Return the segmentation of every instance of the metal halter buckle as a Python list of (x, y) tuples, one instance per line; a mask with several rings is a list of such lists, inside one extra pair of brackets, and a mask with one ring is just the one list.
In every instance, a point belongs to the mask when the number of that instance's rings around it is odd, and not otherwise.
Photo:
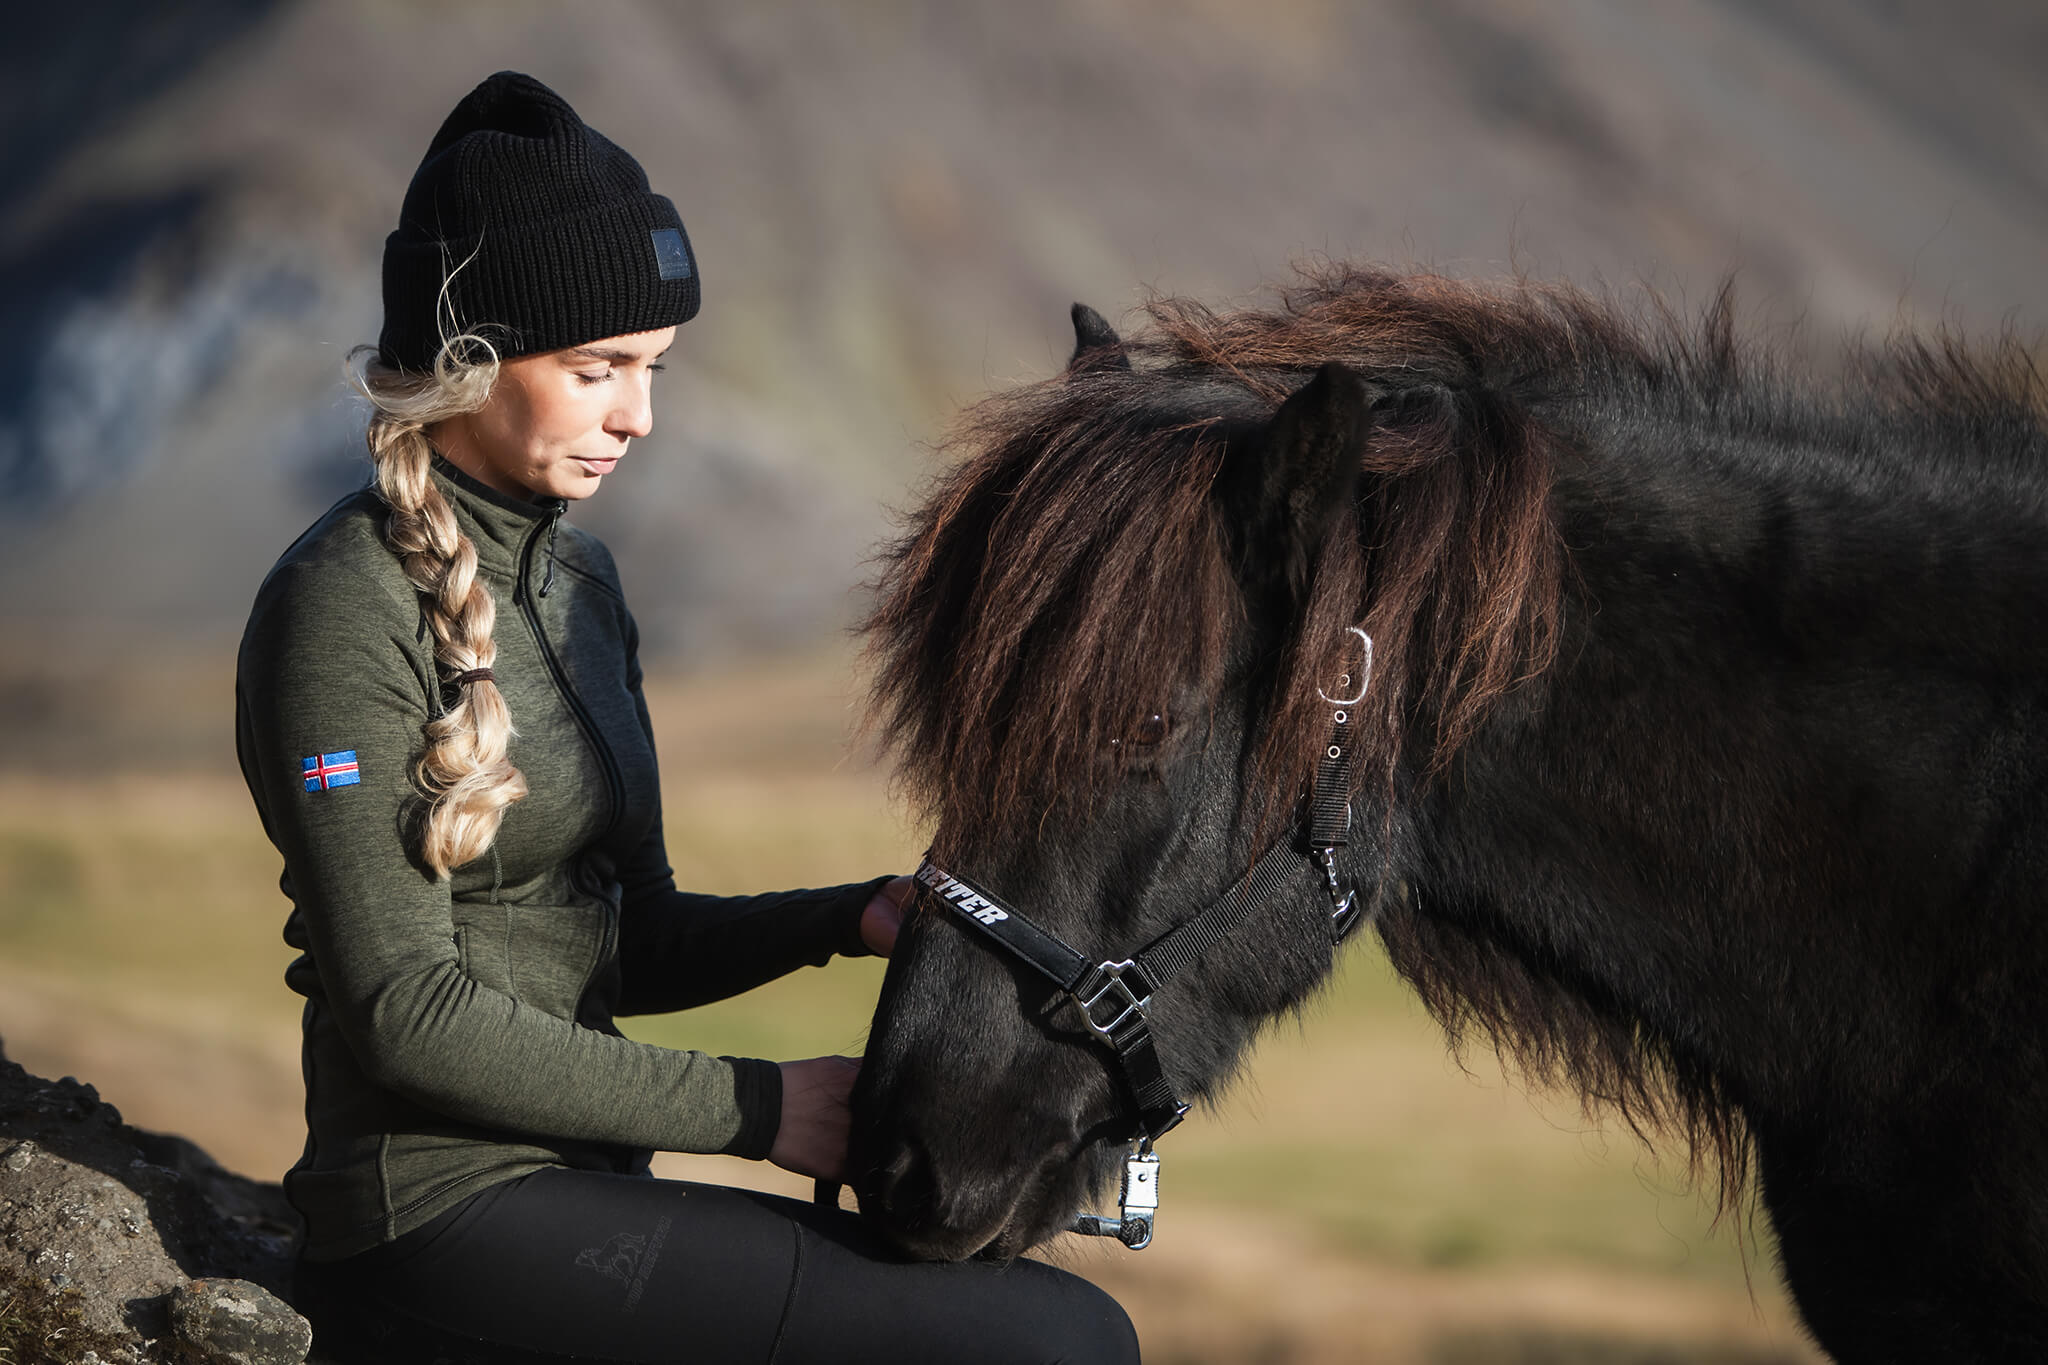
[[(1081, 993), (1090, 983), (1081, 983), (1069, 995), (1079, 1008), (1085, 1025), (1093, 1034), (1114, 1044), (1113, 1031), (1135, 1016), (1142, 1020), (1147, 1016), (1151, 995), (1139, 996), (1122, 978), (1126, 971), (1136, 972), (1142, 985), (1150, 985), (1132, 959), (1114, 963), (1099, 963), (1093, 969), (1102, 979), (1086, 997)], [(1106, 1023), (1097, 1023), (1095, 1005), (1108, 998), (1116, 1015)]]

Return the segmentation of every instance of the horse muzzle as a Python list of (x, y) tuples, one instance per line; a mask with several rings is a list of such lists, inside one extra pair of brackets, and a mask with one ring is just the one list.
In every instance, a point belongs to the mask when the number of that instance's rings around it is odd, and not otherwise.
[(862, 1215), (894, 1248), (917, 1260), (951, 1261), (977, 1257), (1008, 1260), (1078, 1224), (1074, 1212), (1092, 1185), (1095, 1160), (1073, 1148), (1033, 1169), (967, 1172), (957, 1163), (941, 1167), (924, 1143), (905, 1137), (855, 1184)]

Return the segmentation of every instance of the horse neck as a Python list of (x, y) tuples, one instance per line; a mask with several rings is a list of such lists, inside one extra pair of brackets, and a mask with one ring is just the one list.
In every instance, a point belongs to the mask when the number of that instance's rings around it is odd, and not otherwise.
[[(1597, 413), (1576, 432), (1575, 455), (1563, 463), (1555, 503), (1584, 606), (1626, 605), (1655, 622), (1649, 636), (1670, 646), (1689, 639), (1713, 661), (1725, 661), (1732, 646), (1771, 674), (1829, 662), (1874, 665), (1903, 654), (1997, 669), (2038, 672), (2048, 659), (2038, 621), (2048, 582), (2048, 435), (2036, 430), (2028, 449), (1996, 449), (1963, 427), (1766, 413), (1714, 418), (1682, 411), (1660, 415)], [(1638, 621), (1603, 622), (1613, 636)]]
[[(1738, 430), (1685, 415), (1646, 418), (1639, 412), (1589, 416), (1567, 432), (1553, 500), (1569, 559), (1560, 650), (1551, 671), (1504, 702), (1422, 809), (1413, 843), (1417, 886), (1448, 933), (1501, 950), (1558, 997), (1645, 1025), (1652, 1042), (1754, 1106), (1802, 1089), (1794, 1074), (1825, 1066), (1846, 1074), (1925, 1044), (1913, 1031), (1929, 973), (1962, 969), (1944, 916), (1984, 893), (2008, 830), (1984, 803), (1975, 762), (1988, 752), (2019, 753), (2016, 784), (2038, 780), (2041, 757), (2021, 743), (2027, 717), (2048, 709), (2040, 618), (2048, 593), (2048, 518), (2025, 478), (1975, 477), (1953, 451), (1909, 449), (1899, 434), (1825, 425)], [(1538, 1000), (1504, 1022), (1526, 1036), (1565, 1026)]]

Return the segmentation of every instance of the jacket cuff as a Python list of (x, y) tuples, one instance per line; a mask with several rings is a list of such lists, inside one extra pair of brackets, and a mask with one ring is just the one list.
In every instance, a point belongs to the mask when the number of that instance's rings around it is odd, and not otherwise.
[(893, 873), (873, 879), (848, 889), (853, 892), (844, 922), (837, 951), (840, 956), (852, 958), (874, 956), (873, 952), (866, 944), (860, 933), (861, 920), (865, 908), (876, 892), (893, 880)]
[(758, 1160), (767, 1158), (779, 1131), (782, 1103), (782, 1079), (779, 1066), (773, 1062), (760, 1059), (723, 1057), (733, 1069), (735, 1103), (741, 1117), (739, 1131), (723, 1150), (724, 1154)]

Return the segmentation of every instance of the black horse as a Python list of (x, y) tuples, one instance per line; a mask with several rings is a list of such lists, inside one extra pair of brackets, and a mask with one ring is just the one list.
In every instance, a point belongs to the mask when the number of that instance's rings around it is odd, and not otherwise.
[[(1354, 819), (1335, 867), (1398, 968), (1455, 1037), (1477, 1028), (1524, 1064), (1715, 1162), (1730, 1207), (1758, 1176), (1788, 1284), (1819, 1343), (1843, 1361), (2048, 1360), (2048, 551), (2048, 390), (2023, 348), (1909, 341), (1854, 352), (1825, 383), (1736, 340), (1725, 293), (1699, 322), (1629, 317), (1578, 292), (1338, 268), (1305, 279), (1272, 310), (1217, 314), (1179, 300), (1151, 305), (1152, 329), (1126, 343), (1077, 305), (1078, 351), (1064, 376), (983, 401), (962, 426), (963, 451), (887, 554), (869, 629), (880, 721), (936, 828), (931, 861), (1100, 962), (1119, 961), (1210, 905), (1251, 868), (1281, 868), (1149, 1006), (1166, 1091), (1213, 1095), (1262, 1023), (1301, 1003), (1328, 975), (1335, 952), (1325, 878), (1301, 850), (1304, 805), (1341, 783)], [(864, 1213), (914, 1256), (1013, 1256), (1067, 1226), (1139, 1128), (1160, 1128), (1067, 995), (928, 891), (892, 960), (856, 1099), (854, 1171)], [(1321, 774), (1341, 676), (1360, 672), (1357, 626), (1377, 647), (1370, 687), (1348, 716), (1356, 764)]]

